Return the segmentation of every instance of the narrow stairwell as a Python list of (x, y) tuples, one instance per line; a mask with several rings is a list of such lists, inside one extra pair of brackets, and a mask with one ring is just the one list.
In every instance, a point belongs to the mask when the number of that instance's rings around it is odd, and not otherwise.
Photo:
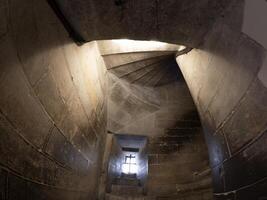
[(126, 135), (128, 136), (112, 133), (113, 135), (111, 152), (109, 162), (108, 172), (109, 172), (108, 184), (108, 188), (106, 189), (105, 198), (107, 200), (146, 200), (146, 184), (148, 168), (147, 146), (147, 138), (143, 136)]
[(111, 189), (111, 193), (107, 194), (106, 195), (106, 199), (109, 200), (145, 200), (144, 192), (144, 188), (141, 185), (140, 181), (137, 177), (136, 174), (123, 174), (122, 172), (121, 176), (114, 180), (114, 182), (112, 185)]
[[(187, 200), (195, 199), (208, 200), (212, 199), (211, 180), (211, 175), (208, 163), (208, 158), (200, 120), (191, 96), (182, 74), (175, 59), (176, 55), (182, 53), (179, 46), (174, 47), (167, 44), (164, 49), (155, 47), (143, 49), (143, 46), (126, 47), (122, 45), (116, 48), (112, 44), (114, 43), (105, 41), (104, 44), (100, 44), (100, 51), (106, 66), (110, 79), (109, 118), (110, 123), (108, 128), (114, 132), (122, 134), (143, 134), (148, 136), (147, 150), (146, 155), (148, 156), (146, 186), (145, 190), (138, 183), (138, 179), (120, 176), (113, 180), (111, 185), (106, 195), (106, 199), (131, 199), (172, 200), (179, 199)], [(144, 109), (151, 107), (151, 103), (156, 104), (141, 117), (140, 113), (144, 113)], [(131, 91), (135, 91), (138, 98), (133, 98)], [(154, 102), (156, 98), (158, 102)]]
[(150, 138), (148, 147), (149, 161), (149, 171), (148, 182), (150, 194), (157, 196), (157, 199), (167, 200), (194, 199), (208, 200), (212, 199), (211, 180), (210, 168), (208, 164), (207, 150), (205, 147), (205, 143), (202, 136), (201, 124), (197, 112), (192, 112), (180, 120), (176, 121), (176, 123), (173, 127), (165, 129), (165, 134), (161, 136)]
[(178, 66), (175, 60), (175, 56), (177, 52), (172, 50), (159, 51), (156, 49), (151, 49), (146, 51), (138, 51), (140, 52), (131, 51), (123, 53), (119, 52), (115, 53), (113, 52), (102, 55), (106, 65), (108, 71), (115, 75), (119, 78), (128, 82), (132, 84), (135, 84), (147, 87), (155, 87), (170, 83), (179, 80), (179, 74), (177, 74), (177, 70)]

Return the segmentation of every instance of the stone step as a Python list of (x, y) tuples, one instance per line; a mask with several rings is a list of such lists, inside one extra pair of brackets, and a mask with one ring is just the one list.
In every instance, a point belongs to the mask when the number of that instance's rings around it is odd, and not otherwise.
[(179, 76), (177, 72), (177, 64), (173, 56), (174, 52), (170, 51), (164, 52), (150, 51), (152, 52), (133, 52), (123, 53), (108, 55), (104, 55), (103, 58), (106, 63), (107, 69), (112, 73), (118, 77), (123, 79), (131, 83), (132, 83), (149, 87), (154, 87), (159, 84), (161, 85), (166, 84), (178, 80)]
[(178, 120), (175, 122), (175, 126), (171, 129), (186, 128), (194, 128), (201, 127), (201, 122), (198, 120)]
[(110, 194), (106, 194), (105, 196), (105, 200), (149, 200), (147, 197), (143, 196), (132, 196), (118, 195)]
[(165, 76), (169, 73), (168, 70), (169, 69), (164, 69), (164, 71), (153, 79), (153, 82), (150, 84), (154, 87), (158, 86), (159, 81)]
[(138, 186), (124, 185), (117, 185), (113, 184), (111, 188), (111, 193), (117, 195), (124, 195), (135, 196), (139, 196), (143, 194), (143, 187)]
[(150, 71), (151, 72), (145, 74), (144, 76), (133, 82), (131, 82), (137, 84), (141, 85), (145, 85), (143, 86), (148, 85), (146, 84), (150, 82), (149, 81), (157, 74), (161, 72), (162, 72), (162, 66), (163, 68), (162, 64), (158, 64), (158, 65), (154, 67), (154, 69)]
[(149, 67), (156, 64), (165, 62), (171, 59), (173, 59), (173, 56), (168, 55), (165, 55), (161, 56), (146, 60), (143, 60), (135, 62), (120, 66), (115, 67), (109, 70), (111, 72), (120, 78), (122, 78), (132, 73), (134, 73), (144, 69), (144, 68)]
[[(182, 152), (175, 154), (149, 154), (148, 157), (148, 164), (151, 165), (155, 165), (172, 163), (174, 165), (185, 165), (189, 163), (192, 163), (192, 161), (181, 159), (183, 157), (196, 158), (198, 158), (193, 160), (196, 161), (199, 163), (203, 161), (204, 160), (208, 160), (208, 155), (205, 153), (208, 153), (204, 150), (201, 152), (197, 152), (189, 153), (191, 152), (186, 153)], [(208, 169), (207, 171), (205, 171), (203, 170), (198, 173), (198, 177), (203, 177), (209, 173)], [(207, 168), (209, 167), (205, 167), (205, 169)]]
[(170, 61), (166, 67), (165, 65), (166, 73), (167, 71), (166, 75), (162, 76), (161, 79), (159, 79), (155, 85), (155, 86), (159, 86), (170, 83), (171, 82), (181, 80), (183, 81), (184, 80), (182, 75), (180, 71), (179, 73), (179, 68), (175, 60), (176, 59), (170, 59)]
[(128, 53), (124, 53), (108, 55), (103, 56), (103, 58), (106, 64), (107, 69), (111, 69), (117, 67), (123, 66), (128, 64), (146, 60), (153, 59), (160, 56), (169, 55), (173, 55), (173, 52), (161, 52), (154, 51), (150, 52), (142, 52)]
[(157, 73), (154, 74), (151, 78), (147, 79), (145, 84), (143, 85), (147, 86), (151, 86), (151, 87), (153, 86), (154, 87), (157, 83), (159, 79), (160, 79), (167, 74), (166, 69), (164, 64), (158, 71), (157, 69)]
[(177, 144), (149, 144), (148, 147), (148, 152), (151, 154), (163, 154), (178, 153), (182, 151), (182, 152), (187, 153), (192, 153), (201, 152), (204, 146), (205, 145), (199, 145), (193, 144), (189, 142), (183, 142), (185, 143)]
[(139, 180), (136, 178), (119, 178), (115, 179), (113, 184), (116, 185), (121, 185), (136, 186), (140, 186), (140, 180)]
[(181, 135), (167, 136), (162, 136), (158, 137), (150, 138), (149, 143), (152, 144), (166, 144), (164, 143), (173, 144), (181, 144), (185, 142), (192, 142), (192, 141), (196, 135), (194, 134), (185, 134)]
[[(157, 197), (157, 200), (213, 200), (213, 191), (210, 189), (203, 189), (199, 190), (193, 190), (186, 192), (175, 192), (172, 194), (171, 192), (167, 191), (165, 195), (161, 195)], [(161, 188), (159, 189), (163, 188), (160, 186), (157, 188), (155, 189)]]
[[(150, 78), (145, 79), (145, 86), (153, 86), (153, 87), (161, 85), (161, 80), (164, 79), (164, 81), (166, 76), (167, 77), (166, 81), (164, 83), (164, 84), (168, 84), (174, 81), (175, 81), (179, 80), (176, 78), (178, 77), (177, 68), (178, 67), (174, 59), (170, 59), (163, 63), (162, 64), (160, 68), (157, 73), (154, 73), (154, 74), (150, 76)], [(168, 78), (171, 77), (173, 78)]]
[(192, 127), (194, 128), (188, 127), (180, 128), (176, 127), (178, 128), (170, 128), (165, 130), (165, 135), (168, 136), (176, 136), (191, 135), (201, 133), (201, 127)]
[(144, 68), (141, 70), (139, 70), (135, 72), (129, 74), (121, 78), (128, 81), (132, 83), (133, 83), (140, 80), (141, 79), (145, 76), (159, 67), (160, 67), (162, 66), (158, 63), (156, 63), (156, 64), (148, 66), (149, 67)]

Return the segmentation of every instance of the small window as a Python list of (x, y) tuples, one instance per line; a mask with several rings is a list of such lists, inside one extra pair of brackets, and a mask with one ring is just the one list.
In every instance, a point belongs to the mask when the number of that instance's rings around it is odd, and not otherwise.
[(136, 174), (137, 172), (137, 166), (136, 159), (135, 155), (129, 154), (131, 155), (126, 155), (124, 159), (124, 163), (122, 165), (122, 172), (126, 174)]

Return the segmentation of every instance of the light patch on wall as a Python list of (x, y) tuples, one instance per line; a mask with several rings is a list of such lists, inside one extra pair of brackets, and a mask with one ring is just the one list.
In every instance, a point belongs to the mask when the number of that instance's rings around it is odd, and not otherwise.
[(135, 52), (154, 51), (172, 51), (177, 52), (175, 51), (180, 51), (186, 48), (185, 46), (181, 45), (172, 44), (156, 41), (144, 41), (138, 40), (120, 39), (116, 39), (114, 40), (105, 40), (99, 41), (97, 42), (101, 53), (104, 55), (114, 53), (112, 54), (119, 53)]
[(258, 77), (266, 88), (267, 88), (267, 56), (266, 54), (265, 60), (262, 67), (261, 68), (261, 69), (258, 74)]
[(117, 45), (129, 47), (136, 49), (137, 48), (141, 48), (141, 50), (152, 49), (159, 49), (159, 50), (167, 48), (173, 50), (177, 50), (179, 51), (184, 49), (185, 47), (181, 45), (178, 45), (172, 44), (156, 41), (142, 41), (134, 40), (124, 39), (120, 39), (118, 40), (112, 40), (113, 43)]
[(243, 29), (242, 31), (254, 39), (261, 44), (266, 48), (267, 48), (267, 36), (266, 38), (267, 32), (267, 1), (265, 0), (246, 0), (245, 5), (244, 17), (243, 24)]
[(134, 40), (122, 39), (120, 40), (112, 40), (112, 44), (113, 43), (120, 46), (133, 48), (134, 49), (140, 49), (140, 51), (155, 50), (162, 50), (169, 49), (174, 51), (176, 50), (180, 51), (184, 49), (185, 47), (180, 45), (170, 44), (162, 42), (154, 41), (148, 41)]

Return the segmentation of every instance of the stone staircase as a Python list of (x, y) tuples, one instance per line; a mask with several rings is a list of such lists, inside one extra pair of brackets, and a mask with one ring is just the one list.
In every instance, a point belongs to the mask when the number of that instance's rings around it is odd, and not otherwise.
[(106, 200), (148, 200), (147, 197), (141, 196), (137, 197), (139, 196), (134, 197), (136, 196), (126, 196), (120, 195), (106, 194)]
[(146, 198), (143, 193), (143, 188), (140, 183), (139, 179), (136, 178), (136, 175), (135, 177), (127, 176), (124, 175), (114, 180), (111, 189), (111, 193), (106, 193), (106, 195), (105, 199), (108, 200), (146, 200)]
[(202, 135), (201, 123), (196, 112), (192, 112), (183, 118), (177, 120), (174, 126), (166, 129), (164, 135), (154, 137), (150, 138), (148, 146), (149, 162), (148, 190), (151, 194), (155, 195), (157, 200), (189, 200), (193, 199), (198, 200), (212, 200), (211, 177), (207, 154), (204, 139)]
[(102, 55), (107, 66), (107, 70), (115, 75), (119, 78), (129, 82), (129, 83), (134, 84), (140, 85), (148, 87), (155, 87), (167, 84), (179, 80), (181, 75), (177, 73), (178, 66), (175, 60), (175, 55), (177, 51), (152, 51), (138, 52), (114, 53)]

